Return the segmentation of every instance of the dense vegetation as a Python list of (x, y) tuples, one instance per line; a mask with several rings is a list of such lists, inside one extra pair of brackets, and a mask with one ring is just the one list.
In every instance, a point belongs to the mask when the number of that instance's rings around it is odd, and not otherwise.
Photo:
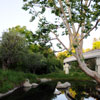
[(7, 92), (9, 90), (14, 89), (12, 88), (17, 87), (22, 86), (22, 85), (25, 80), (25, 79), (29, 79), (31, 83), (32, 82), (36, 82), (37, 80), (36, 81), (37, 77), (37, 76), (33, 74), (30, 73), (18, 72), (11, 70), (4, 70), (0, 69), (0, 93)]
[(54, 53), (50, 47), (51, 46), (46, 43), (48, 42), (44, 42), (44, 38), (45, 37), (41, 38), (42, 40), (43, 38), (43, 42), (41, 44), (40, 40), (37, 40), (42, 36), (34, 35), (32, 32), (32, 31), (27, 30), (26, 27), (25, 27), (15, 26), (17, 27), (10, 28), (6, 31), (8, 32), (4, 32), (2, 38), (0, 45), (0, 55), (1, 67), (4, 69), (11, 69), (19, 71), (30, 72), (36, 74), (44, 74), (48, 73), (53, 72), (57, 69), (62, 69), (62, 62), (58, 59), (57, 58)]
[(91, 78), (86, 75), (86, 74), (79, 70), (79, 69), (75, 71), (71, 69), (70, 72), (71, 73), (67, 75), (62, 71), (53, 72), (48, 74), (42, 75), (38, 75), (29, 73), (19, 72), (21, 71), (17, 72), (13, 70), (4, 70), (0, 69), (0, 93), (6, 92), (14, 88), (15, 87), (23, 86), (21, 85), (24, 83), (25, 79), (29, 79), (31, 83), (36, 82), (40, 83), (39, 82), (39, 80), (37, 79), (42, 78), (51, 78), (53, 80), (68, 80), (66, 81), (71, 80), (91, 80)]
[[(72, 56), (66, 52), (68, 51), (66, 51), (59, 53), (58, 54), (56, 58), (56, 56), (50, 47), (51, 47), (49, 43), (48, 45), (48, 42), (42, 42), (41, 44), (40, 40), (38, 40), (41, 36), (40, 37), (37, 35), (33, 35), (32, 31), (27, 30), (26, 27), (15, 26), (17, 27), (10, 28), (5, 32), (3, 34), (2, 39), (0, 42), (0, 82), (0, 92), (5, 92), (15, 87), (22, 85), (22, 84), (26, 78), (30, 79), (31, 82), (33, 82), (37, 81), (38, 78), (50, 78), (54, 80), (62, 80), (60, 79), (66, 80), (92, 80), (87, 75), (80, 70), (78, 66), (79, 66), (77, 62), (75, 62), (71, 63), (70, 73), (67, 75), (64, 73), (63, 68), (63, 59), (67, 57)], [(86, 61), (89, 66), (88, 67), (93, 70), (95, 70), (95, 60), (93, 59)], [(98, 40), (93, 42), (93, 49), (98, 48), (99, 49), (97, 44), (100, 42)], [(45, 39), (43, 35), (43, 40)], [(49, 36), (48, 37), (49, 39)], [(95, 48), (94, 47), (95, 45)], [(76, 78), (77, 76), (77, 79)]]

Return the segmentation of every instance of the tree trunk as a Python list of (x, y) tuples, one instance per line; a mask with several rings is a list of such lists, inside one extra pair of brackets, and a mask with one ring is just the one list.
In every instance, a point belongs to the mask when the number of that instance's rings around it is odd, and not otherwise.
[(8, 69), (7, 68), (7, 64), (4, 62), (3, 61), (2, 68), (4, 70)]
[(32, 69), (32, 73), (35, 74), (36, 69), (34, 69), (36, 68)]
[(85, 62), (84, 63), (83, 55), (80, 55), (78, 51), (78, 49), (76, 49), (76, 58), (78, 62), (80, 67), (86, 74), (94, 79), (100, 84), (100, 76), (97, 72), (92, 70), (88, 68)]

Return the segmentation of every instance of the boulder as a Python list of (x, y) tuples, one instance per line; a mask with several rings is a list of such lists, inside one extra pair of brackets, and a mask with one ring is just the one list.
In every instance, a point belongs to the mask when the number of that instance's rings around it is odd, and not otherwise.
[(65, 89), (71, 86), (72, 85), (68, 82), (63, 83), (59, 82), (58, 81), (56, 88), (59, 89)]
[(17, 87), (13, 89), (8, 91), (9, 92), (4, 93), (0, 93), (0, 98), (1, 98), (10, 94), (19, 88), (21, 87)]
[(37, 83), (33, 83), (31, 84), (33, 88), (35, 88), (39, 85)]
[(25, 88), (33, 86), (32, 85), (31, 83), (30, 85), (29, 79), (26, 79), (23, 85)]
[(39, 78), (40, 82), (45, 83), (45, 82), (52, 81), (51, 79), (43, 78), (41, 78), (40, 80)]
[(39, 85), (36, 83), (32, 83), (32, 85), (29, 81), (29, 79), (26, 79), (23, 85), (25, 89), (26, 88), (30, 88), (31, 87), (35, 88)]
[(61, 91), (60, 91), (56, 89), (55, 88), (54, 94), (56, 95), (60, 95), (61, 93)]

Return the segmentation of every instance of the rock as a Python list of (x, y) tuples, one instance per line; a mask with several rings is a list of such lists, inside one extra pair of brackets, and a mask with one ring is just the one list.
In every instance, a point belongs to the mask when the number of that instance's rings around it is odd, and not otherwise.
[(4, 93), (0, 93), (0, 98), (1, 98), (12, 93), (13, 92), (17, 89), (21, 87), (17, 87), (13, 89), (8, 91), (9, 92)]
[(43, 83), (50, 81), (53, 81), (51, 80), (52, 79), (42, 78), (39, 80)]
[(23, 85), (25, 89), (26, 88), (30, 88), (31, 87), (35, 88), (39, 85), (36, 83), (32, 83), (32, 85), (29, 81), (29, 79), (26, 79), (26, 80)]
[(29, 79), (26, 79), (23, 85), (23, 86), (27, 88), (27, 87), (31, 87), (32, 85), (31, 83), (30, 85)]
[(37, 83), (33, 83), (31, 84), (33, 88), (35, 88), (39, 85)]
[(66, 82), (64, 83), (58, 82), (56, 88), (59, 89), (64, 89), (70, 87), (72, 85), (68, 82)]
[(61, 91), (60, 91), (56, 89), (55, 88), (54, 94), (56, 95), (60, 95), (61, 93)]

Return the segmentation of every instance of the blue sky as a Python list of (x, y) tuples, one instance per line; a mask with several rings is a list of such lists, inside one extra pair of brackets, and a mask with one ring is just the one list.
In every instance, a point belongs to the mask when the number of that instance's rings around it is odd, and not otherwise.
[[(24, 26), (28, 27), (26, 28), (33, 31), (35, 30), (37, 26), (37, 21), (39, 20), (37, 20), (34, 22), (29, 22), (29, 21), (31, 17), (32, 16), (27, 13), (29, 12), (27, 12), (22, 9), (21, 9), (23, 5), (23, 0), (0, 0), (0, 38), (1, 36), (3, 31), (6, 31), (9, 27), (13, 27), (17, 25)], [(85, 50), (87, 48), (91, 48), (92, 46), (93, 39), (94, 37), (99, 38), (100, 36), (100, 29), (97, 31), (94, 30), (91, 34), (92, 35), (87, 38), (89, 39), (85, 39), (84, 42), (84, 46)], [(66, 45), (68, 45), (68, 43), (66, 39), (62, 38), (62, 41), (65, 42)]]

